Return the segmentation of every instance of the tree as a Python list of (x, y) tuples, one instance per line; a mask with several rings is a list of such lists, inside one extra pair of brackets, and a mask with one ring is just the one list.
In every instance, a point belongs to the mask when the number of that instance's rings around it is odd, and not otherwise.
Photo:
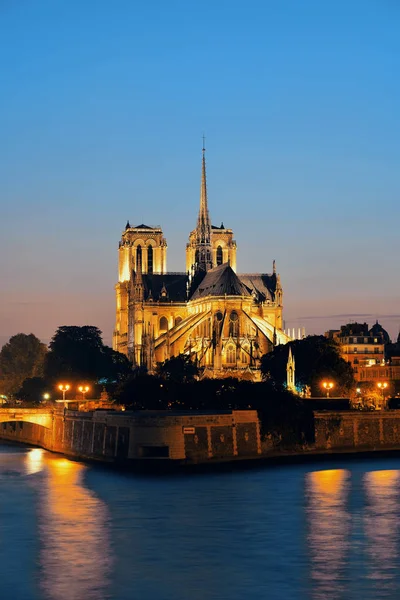
[(0, 352), (0, 393), (7, 395), (15, 394), (20, 388), (23, 382), (27, 378), (43, 376), (44, 363), (47, 350), (46, 345), (41, 342), (34, 334), (24, 334), (20, 333), (11, 337), (8, 343), (3, 346)]
[(177, 356), (169, 359), (158, 365), (157, 370), (157, 374), (164, 379), (177, 383), (188, 383), (195, 380), (199, 376), (200, 370), (196, 363), (191, 358), (189, 355), (180, 354)]
[(127, 376), (131, 371), (130, 363), (125, 356), (104, 345), (101, 336), (101, 331), (95, 326), (63, 326), (58, 328), (49, 345), (50, 350), (46, 358), (45, 371), (45, 378), (53, 382), (64, 380), (70, 382), (86, 381), (97, 382), (115, 381)]
[[(303, 387), (307, 385), (311, 386), (312, 395), (317, 396), (322, 395), (321, 384), (324, 379), (331, 380), (335, 383), (334, 395), (339, 396), (348, 394), (355, 384), (353, 372), (350, 364), (341, 357), (339, 343), (323, 336), (309, 336), (304, 339), (290, 342), (295, 361), (295, 377), (297, 386)], [(286, 380), (286, 369), (289, 344), (276, 346), (272, 352), (263, 356), (261, 360), (261, 370), (264, 378), (273, 380), (283, 386)]]
[(32, 377), (24, 380), (20, 389), (15, 395), (17, 399), (27, 403), (38, 404), (43, 401), (44, 393), (48, 391), (48, 386), (46, 382), (43, 378), (39, 377)]

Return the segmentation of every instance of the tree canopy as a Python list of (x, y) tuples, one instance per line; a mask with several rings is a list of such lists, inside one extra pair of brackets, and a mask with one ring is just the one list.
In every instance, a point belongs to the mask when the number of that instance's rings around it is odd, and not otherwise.
[(187, 383), (195, 380), (199, 376), (200, 370), (197, 364), (192, 360), (190, 356), (182, 354), (169, 359), (158, 365), (157, 370), (157, 374), (164, 379), (178, 383)]
[(71, 381), (76, 381), (80, 380), (96, 382), (103, 381), (115, 381), (121, 378), (128, 376), (131, 371), (131, 365), (125, 356), (104, 345), (101, 336), (101, 331), (95, 326), (63, 326), (58, 328), (49, 345), (50, 350), (46, 358), (45, 371), (45, 378), (50, 381), (62, 380)]
[(296, 386), (302, 388), (307, 385), (311, 387), (312, 395), (317, 396), (324, 395), (321, 386), (323, 379), (331, 380), (335, 385), (332, 395), (339, 396), (349, 394), (355, 383), (351, 365), (341, 357), (339, 344), (331, 339), (316, 335), (307, 337), (301, 340), (295, 340), (289, 344), (276, 346), (272, 352), (263, 356), (261, 360), (261, 370), (264, 378), (273, 380), (283, 386), (286, 381), (286, 369), (289, 347), (290, 345), (295, 361), (295, 374)]
[(34, 404), (38, 404), (43, 401), (44, 395), (48, 390), (48, 386), (46, 382), (43, 378), (39, 377), (32, 377), (24, 380), (21, 387), (15, 395), (17, 399), (27, 403)]
[(47, 350), (46, 345), (41, 342), (34, 334), (26, 334), (20, 333), (11, 337), (9, 341), (2, 348), (0, 352), (0, 393), (7, 395), (13, 395), (19, 390), (24, 380), (28, 378), (43, 376), (44, 363)]

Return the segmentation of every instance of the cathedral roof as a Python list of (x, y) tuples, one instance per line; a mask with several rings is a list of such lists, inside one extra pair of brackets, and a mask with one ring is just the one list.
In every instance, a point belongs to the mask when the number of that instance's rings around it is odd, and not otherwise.
[(231, 296), (250, 296), (251, 294), (249, 290), (240, 280), (228, 263), (225, 263), (208, 271), (203, 279), (193, 294), (191, 299), (196, 299), (208, 296), (222, 296), (226, 295)]
[(166, 301), (181, 302), (185, 302), (187, 299), (187, 285), (188, 277), (186, 273), (168, 273), (166, 274), (144, 274), (142, 275), (144, 287), (145, 288), (144, 299), (147, 300), (159, 301), (162, 297), (161, 292), (163, 288), (167, 291)]
[(153, 229), (155, 228), (144, 224), (141, 224), (136, 226), (135, 225), (134, 229)]
[(257, 301), (262, 302), (269, 300), (273, 301), (276, 288), (276, 276), (274, 275), (255, 273), (257, 274), (239, 274), (238, 276), (241, 282), (256, 295)]

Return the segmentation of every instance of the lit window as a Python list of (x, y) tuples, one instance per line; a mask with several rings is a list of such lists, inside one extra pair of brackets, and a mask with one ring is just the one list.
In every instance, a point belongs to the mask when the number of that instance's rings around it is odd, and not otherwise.
[(142, 249), (141, 245), (139, 245), (137, 246), (136, 255), (136, 269), (138, 269), (139, 261), (142, 266)]
[(230, 315), (229, 326), (229, 335), (233, 337), (237, 337), (239, 334), (239, 321), (238, 314), (234, 311), (232, 311)]
[(147, 271), (150, 274), (154, 273), (153, 272), (153, 249), (151, 245), (149, 245), (147, 251), (147, 264), (148, 262)]
[(226, 358), (227, 356), (226, 360), (227, 364), (235, 364), (236, 360), (236, 350), (235, 346), (231, 345), (227, 347)]
[(160, 333), (168, 331), (168, 321), (166, 317), (162, 317), (161, 316), (159, 325)]

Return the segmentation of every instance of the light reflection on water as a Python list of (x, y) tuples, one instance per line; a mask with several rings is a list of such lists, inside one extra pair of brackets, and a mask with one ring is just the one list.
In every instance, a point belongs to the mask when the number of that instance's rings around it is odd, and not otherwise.
[[(83, 483), (84, 465), (61, 458), (46, 454), (45, 466), (46, 477), (39, 487), (40, 494), (38, 515), (39, 535), (41, 544), (40, 563), (42, 573), (41, 584), (46, 596), (53, 600), (101, 600), (104, 596), (109, 583), (109, 576), (112, 560), (109, 546), (108, 513), (106, 505), (101, 501)], [(28, 465), (32, 463), (31, 452), (27, 456)]]
[(367, 503), (364, 518), (365, 531), (368, 541), (366, 546), (370, 567), (368, 577), (376, 590), (383, 597), (389, 597), (396, 588), (396, 573), (399, 566), (398, 541), (400, 508), (399, 501), (399, 490), (400, 472), (392, 470), (365, 472), (364, 481)]
[(320, 600), (341, 598), (344, 589), (343, 570), (349, 543), (349, 534), (350, 520), (346, 506), (349, 490), (350, 472), (342, 469), (309, 472), (306, 476), (306, 487), (308, 503), (307, 512), (309, 532), (308, 539), (311, 561), (311, 577), (314, 583), (313, 588), (313, 598)]
[(260, 600), (264, 598), (271, 600), (396, 600), (400, 599), (399, 548), (400, 487), (400, 462), (396, 459), (340, 461), (333, 469), (310, 464), (256, 469), (245, 471), (155, 478), (126, 475), (77, 463), (39, 449), (11, 449), (0, 446), (0, 598), (18, 600), (185, 600)]

